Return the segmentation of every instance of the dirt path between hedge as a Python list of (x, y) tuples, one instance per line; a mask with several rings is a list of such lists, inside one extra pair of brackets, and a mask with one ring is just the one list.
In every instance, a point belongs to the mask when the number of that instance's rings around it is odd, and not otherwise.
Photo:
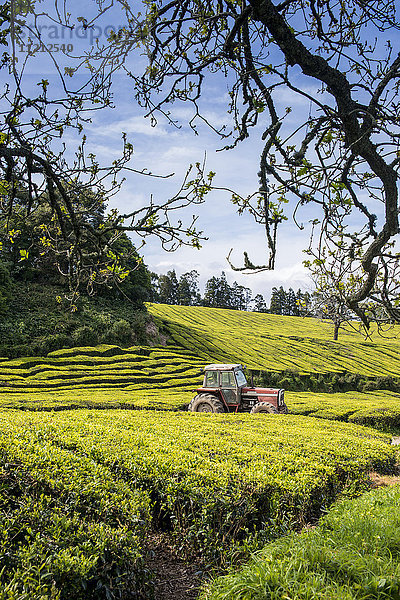
[[(193, 561), (189, 563), (179, 558), (176, 554), (166, 534), (154, 533), (148, 538), (147, 549), (148, 554), (147, 561), (148, 568), (154, 573), (155, 600), (196, 600), (205, 577), (205, 575), (199, 562)], [(369, 475), (373, 488), (400, 484), (400, 475), (390, 476), (372, 472)], [(400, 445), (400, 436), (392, 437), (392, 445)]]
[(154, 596), (155, 600), (196, 600), (204, 577), (204, 573), (199, 564), (194, 561), (188, 563), (177, 557), (166, 535), (162, 534), (153, 534), (148, 540), (148, 551), (147, 566), (154, 574), (155, 593)]
[[(400, 484), (400, 475), (384, 475), (374, 472), (370, 472), (369, 476), (371, 480), (373, 488), (387, 486), (392, 486)], [(392, 439), (392, 445), (400, 445), (400, 436), (393, 436)]]

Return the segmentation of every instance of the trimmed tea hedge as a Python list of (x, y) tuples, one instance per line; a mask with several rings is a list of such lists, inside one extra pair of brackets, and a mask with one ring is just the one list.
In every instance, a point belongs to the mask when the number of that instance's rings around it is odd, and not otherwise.
[[(194, 382), (188, 389), (178, 387), (164, 388), (142, 388), (133, 386), (126, 388), (89, 388), (71, 387), (66, 390), (47, 391), (6, 394), (0, 394), (0, 408), (10, 408), (33, 411), (54, 410), (66, 410), (74, 408), (84, 408), (107, 409), (123, 408), (128, 409), (185, 410), (193, 395), (193, 390), (198, 384)], [(307, 415), (320, 418), (354, 423), (388, 430), (400, 428), (400, 393), (385, 391), (378, 391), (365, 393), (353, 392), (329, 394), (325, 393), (295, 392), (285, 391), (285, 400), (292, 414)]]
[(281, 600), (287, 598), (293, 600), (333, 600), (395, 599), (400, 597), (400, 487), (395, 487), (372, 491), (355, 500), (340, 502), (333, 507), (316, 529), (286, 537), (269, 544), (240, 571), (218, 579), (201, 596), (201, 600)]
[(130, 489), (138, 487), (150, 493), (156, 521), (160, 527), (171, 530), (179, 547), (190, 554), (197, 553), (210, 562), (221, 562), (224, 558), (256, 548), (291, 527), (300, 525), (317, 516), (346, 488), (359, 489), (365, 486), (365, 473), (372, 468), (382, 471), (394, 469), (395, 455), (388, 436), (354, 425), (336, 423), (298, 416), (254, 415), (213, 415), (189, 413), (134, 411), (88, 411), (83, 410), (40, 414), (13, 412), (1, 414), (7, 426), (7, 432), (3, 446), (10, 462), (14, 462), (45, 484), (70, 496), (89, 519), (105, 519), (114, 526), (136, 520), (136, 496)]
[(385, 429), (393, 429), (400, 428), (400, 393), (376, 390), (372, 392), (351, 392), (330, 394), (303, 392), (285, 392), (286, 401), (292, 413), (311, 416), (320, 418), (344, 421)]
[(300, 416), (218, 415), (146, 411), (73, 411), (38, 413), (1, 411), (0, 451), (0, 598), (18, 600), (46, 598), (59, 600), (132, 598), (151, 599), (152, 588), (143, 558), (143, 541), (151, 526), (169, 530), (179, 551), (198, 556), (208, 564), (227, 566), (233, 560), (244, 556), (294, 527), (298, 528), (317, 516), (340, 494), (353, 493), (365, 489), (368, 470), (390, 472), (395, 466), (395, 455), (388, 436), (355, 425), (329, 422)]
[(151, 594), (149, 576), (144, 564), (142, 547), (150, 522), (150, 502), (148, 494), (129, 485), (117, 477), (104, 465), (98, 464), (88, 457), (74, 453), (53, 442), (51, 419), (46, 421), (10, 411), (1, 415), (0, 447), (0, 598), (12, 600), (36, 599), (85, 600), (109, 600), (122, 597), (149, 598)]
[(141, 408), (163, 410), (185, 410), (187, 406), (193, 397), (193, 390), (197, 383), (191, 385), (189, 390), (185, 390), (185, 386), (179, 387), (180, 381), (170, 379), (170, 383), (177, 385), (170, 388), (166, 386), (158, 388), (134, 386), (129, 386), (125, 388), (113, 387), (80, 387), (71, 385), (69, 389), (28, 392), (23, 393), (17, 392), (0, 394), (0, 410), (8, 408), (32, 411), (78, 409), (82, 408), (103, 409), (114, 409), (119, 408), (130, 409)]
[(331, 338), (331, 325), (309, 318), (293, 317), (202, 307), (173, 306), (158, 304), (149, 304), (148, 309), (159, 325), (167, 331), (174, 343), (188, 349), (207, 361), (244, 363), (254, 369), (272, 371), (295, 370), (301, 373), (358, 373), (370, 377), (379, 375), (397, 377), (400, 372), (400, 329), (397, 325), (383, 338), (376, 333), (371, 333), (373, 341), (365, 341), (359, 333), (352, 329), (341, 334), (339, 341), (335, 342)]

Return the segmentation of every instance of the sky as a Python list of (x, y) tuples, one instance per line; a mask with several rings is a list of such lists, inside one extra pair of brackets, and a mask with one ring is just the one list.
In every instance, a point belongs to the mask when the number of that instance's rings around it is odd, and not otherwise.
[[(145, 168), (160, 175), (175, 174), (171, 179), (156, 179), (128, 173), (123, 188), (110, 204), (124, 213), (148, 201), (150, 195), (162, 199), (177, 190), (190, 163), (202, 162), (206, 156), (206, 169), (217, 172), (214, 183), (218, 186), (233, 189), (244, 195), (252, 193), (259, 187), (257, 176), (261, 146), (261, 129), (253, 131), (251, 137), (232, 151), (217, 152), (224, 144), (209, 128), (200, 125), (196, 136), (187, 125), (190, 108), (184, 104), (174, 106), (173, 115), (182, 124), (179, 130), (160, 118), (157, 128), (152, 126), (135, 101), (131, 82), (124, 73), (115, 73), (113, 85), (113, 101), (116, 107), (94, 113), (85, 131), (88, 151), (95, 153), (101, 163), (106, 164), (118, 156), (121, 149), (121, 131), (125, 132), (135, 148), (131, 166), (139, 170)], [(264, 264), (268, 259), (268, 250), (263, 230), (249, 214), (238, 215), (227, 191), (213, 191), (208, 196), (204, 204), (187, 208), (180, 218), (189, 223), (193, 214), (198, 215), (197, 228), (203, 230), (208, 239), (203, 241), (201, 250), (183, 247), (172, 253), (164, 252), (157, 240), (148, 239), (140, 250), (148, 267), (160, 275), (174, 268), (178, 276), (193, 269), (199, 272), (201, 289), (207, 279), (224, 271), (230, 284), (236, 281), (268, 299), (273, 286), (307, 290), (312, 289), (312, 283), (302, 262), (305, 257), (302, 251), (307, 245), (310, 229), (307, 222), (313, 215), (303, 214), (305, 229), (301, 231), (290, 219), (281, 225), (275, 270), (249, 274), (233, 272), (225, 258), (232, 248), (231, 261), (240, 267), (245, 250), (254, 264)], [(89, 49), (95, 34), (103, 41), (106, 33), (112, 27), (118, 28), (123, 22), (122, 16), (112, 8), (97, 24), (98, 30), (86, 31), (76, 29), (72, 34), (63, 30), (46, 16), (40, 17), (42, 42), (48, 46), (52, 45), (52, 56), (63, 66), (69, 62), (60, 51), (56, 51), (56, 44), (71, 44), (75, 54)], [(226, 81), (216, 78), (207, 87), (202, 97), (202, 111), (218, 124), (229, 123)], [(57, 82), (54, 65), (48, 55), (39, 53), (28, 60), (25, 70), (25, 85), (34, 87), (39, 79), (46, 76), (57, 93)], [(281, 106), (293, 105), (294, 110), (292, 119), (301, 119), (309, 109), (304, 100), (300, 102), (287, 94), (280, 98)], [(80, 14), (82, 4), (74, 0), (68, 5), (75, 18)], [(17, 47), (19, 65), (27, 55), (27, 44)], [(73, 148), (77, 141), (68, 133), (65, 139)], [(137, 62), (136, 67), (140, 69), (140, 56), (134, 56), (131, 60)], [(38, 5), (45, 13), (47, 3)], [(85, 16), (88, 16), (89, 4), (85, 4)], [(133, 242), (138, 245), (138, 240), (133, 237)]]
[[(129, 178), (125, 187), (113, 202), (122, 212), (128, 211), (133, 204), (147, 202), (150, 194), (163, 199), (177, 189), (185, 174), (188, 164), (206, 159), (207, 170), (216, 171), (215, 186), (234, 189), (246, 195), (258, 187), (257, 175), (259, 159), (259, 146), (251, 138), (234, 151), (216, 152), (222, 144), (209, 129), (201, 128), (198, 136), (194, 135), (191, 129), (184, 126), (178, 130), (163, 122), (153, 128), (131, 101), (115, 121), (101, 126), (93, 122), (93, 137), (95, 153), (99, 155), (110, 147), (110, 141), (114, 140), (116, 155), (120, 147), (118, 134), (121, 130), (126, 132), (134, 147), (133, 163), (136, 169), (147, 168), (156, 173), (163, 174), (176, 173), (171, 180), (154, 180), (138, 176)], [(233, 248), (231, 258), (234, 265), (242, 266), (243, 251), (247, 251), (254, 264), (264, 264), (267, 258), (267, 246), (263, 229), (247, 214), (239, 215), (230, 201), (230, 194), (225, 191), (213, 191), (208, 195), (204, 204), (186, 209), (188, 220), (194, 213), (199, 216), (196, 225), (208, 239), (203, 241), (201, 250), (185, 246), (170, 254), (162, 250), (158, 241), (148, 238), (146, 244), (142, 249), (146, 263), (154, 272), (163, 273), (174, 268), (178, 275), (194, 269), (199, 272), (201, 288), (207, 279), (224, 271), (230, 284), (235, 280), (268, 298), (272, 287), (277, 286), (310, 289), (311, 285), (308, 275), (302, 264), (303, 256), (302, 250), (307, 241), (299, 230), (289, 221), (282, 225), (278, 251), (277, 268), (273, 271), (245, 274), (232, 271), (226, 259), (229, 252)], [(210, 109), (223, 117), (225, 106), (222, 97), (211, 96)]]

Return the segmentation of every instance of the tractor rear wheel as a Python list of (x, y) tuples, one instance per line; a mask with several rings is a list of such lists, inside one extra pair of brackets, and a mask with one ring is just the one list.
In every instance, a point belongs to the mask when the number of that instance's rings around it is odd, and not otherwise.
[(271, 404), (267, 402), (257, 402), (252, 408), (250, 412), (251, 414), (258, 413), (263, 413), (278, 414), (278, 410)]
[(223, 413), (225, 412), (224, 406), (222, 402), (215, 396), (211, 394), (199, 394), (192, 400), (188, 407), (188, 411), (197, 412)]

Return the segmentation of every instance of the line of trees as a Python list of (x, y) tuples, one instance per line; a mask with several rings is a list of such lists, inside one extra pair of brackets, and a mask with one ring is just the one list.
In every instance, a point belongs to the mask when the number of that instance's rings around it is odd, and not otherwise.
[(332, 321), (334, 328), (333, 339), (337, 340), (341, 326), (355, 318), (341, 298), (334, 294), (328, 286), (320, 285), (312, 292), (303, 292), (300, 288), (296, 292), (291, 288), (285, 290), (282, 286), (272, 288), (269, 308), (262, 294), (258, 293), (253, 298), (251, 289), (240, 285), (235, 281), (231, 286), (227, 281), (224, 271), (220, 277), (213, 276), (206, 282), (204, 296), (201, 295), (198, 281), (199, 273), (195, 270), (185, 273), (178, 278), (174, 269), (163, 275), (152, 274), (152, 301), (160, 303), (193, 306), (202, 306), (268, 313), (286, 316), (314, 317), (320, 319)]
[(306, 316), (331, 321), (333, 325), (333, 339), (337, 340), (339, 336), (339, 331), (342, 325), (354, 320), (354, 314), (347, 306), (344, 298), (337, 294), (334, 288), (329, 285), (329, 281), (320, 279), (317, 283), (316, 289), (311, 293), (298, 290), (295, 294), (294, 289), (284, 290), (282, 286), (278, 289), (274, 287), (272, 290), (269, 313), (289, 316)]
[(308, 292), (302, 292), (299, 288), (296, 293), (291, 287), (287, 292), (281, 285), (280, 288), (273, 287), (272, 289), (269, 312), (273, 314), (276, 314), (288, 316), (314, 316), (313, 303), (313, 296)]
[(207, 280), (204, 291), (204, 295), (201, 295), (199, 284), (199, 274), (195, 269), (183, 274), (178, 278), (174, 269), (162, 275), (152, 274), (152, 298), (154, 302), (177, 305), (200, 306), (259, 312), (267, 312), (289, 316), (309, 316), (312, 312), (312, 298), (309, 292), (303, 293), (300, 289), (295, 292), (291, 287), (288, 292), (282, 288), (272, 288), (270, 307), (268, 307), (263, 295), (259, 293), (254, 296), (250, 288), (239, 284), (235, 281), (230, 286), (223, 271), (220, 276), (214, 276)]
[[(218, 308), (228, 308), (238, 310), (250, 310), (253, 302), (251, 289), (241, 285), (235, 281), (232, 286), (228, 284), (224, 271), (219, 277), (213, 276), (206, 282), (204, 296), (201, 295), (198, 281), (199, 277), (199, 273), (195, 270), (185, 273), (178, 278), (174, 269), (163, 275), (152, 274), (153, 296), (153, 301), (168, 304), (195, 306), (206, 306)], [(264, 300), (263, 308), (267, 309), (266, 305)], [(258, 296), (263, 300), (262, 296)]]

